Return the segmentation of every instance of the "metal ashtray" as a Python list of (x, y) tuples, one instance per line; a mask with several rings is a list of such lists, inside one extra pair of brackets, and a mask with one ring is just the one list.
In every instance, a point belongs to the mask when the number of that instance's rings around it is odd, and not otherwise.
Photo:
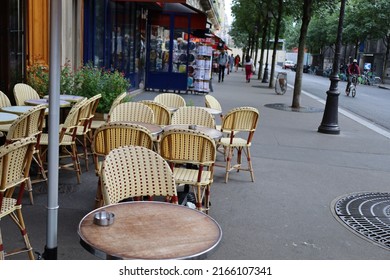
[(196, 130), (197, 126), (195, 125), (189, 125), (189, 127), (188, 128), (192, 130)]
[(109, 212), (105, 211), (99, 211), (94, 214), (94, 221), (93, 219), (94, 224), (101, 226), (108, 226), (114, 223), (115, 217), (114, 213)]

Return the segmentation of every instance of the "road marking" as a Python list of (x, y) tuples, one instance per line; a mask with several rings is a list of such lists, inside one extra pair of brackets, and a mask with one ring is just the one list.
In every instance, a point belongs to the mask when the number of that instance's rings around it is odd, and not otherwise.
[[(338, 111), (338, 112), (347, 117), (366, 127), (379, 134), (389, 139), (390, 139), (390, 132), (380, 127), (379, 127), (373, 123), (366, 120), (346, 110), (342, 109), (339, 106)], [(301, 90), (302, 93), (309, 97), (325, 105), (326, 103), (327, 102), (323, 99), (303, 90)], [(291, 88), (293, 88), (293, 86), (291, 85), (287, 85)]]

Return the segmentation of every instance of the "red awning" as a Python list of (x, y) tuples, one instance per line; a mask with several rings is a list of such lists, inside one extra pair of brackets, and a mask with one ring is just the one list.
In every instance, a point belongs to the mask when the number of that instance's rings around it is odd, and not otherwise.
[(153, 3), (186, 3), (186, 0), (112, 0), (110, 1), (119, 2), (136, 2)]
[[(154, 13), (151, 19), (151, 25), (158, 25), (162, 26), (169, 27), (170, 21), (169, 14), (175, 13), (175, 19), (174, 24), (175, 28), (181, 28), (185, 29), (189, 27), (191, 30), (200, 29), (205, 29), (207, 21), (207, 15), (201, 11), (198, 10), (186, 4), (182, 4), (177, 2), (175, 3), (168, 3), (163, 5), (162, 13), (158, 12)], [(188, 26), (188, 16), (190, 16), (190, 26)]]

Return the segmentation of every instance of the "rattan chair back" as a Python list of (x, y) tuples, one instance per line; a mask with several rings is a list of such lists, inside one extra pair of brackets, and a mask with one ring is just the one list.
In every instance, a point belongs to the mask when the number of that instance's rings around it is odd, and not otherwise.
[(24, 106), (25, 104), (25, 100), (32, 99), (40, 99), (40, 97), (36, 90), (31, 87), (30, 85), (22, 83), (16, 83), (13, 90), (16, 104), (16, 105), (20, 106)]
[[(0, 148), (0, 222), (3, 217), (10, 215), (22, 235), (24, 243), (24, 248), (12, 250), (7, 250), (13, 254), (27, 252), (30, 259), (34, 259), (33, 249), (31, 247), (21, 210), (23, 194), (26, 184), (29, 179), (29, 173), (34, 147), (36, 141), (35, 137), (29, 137), (1, 147)], [(4, 259), (7, 255), (4, 251), (2, 236), (0, 226), (0, 259)], [(18, 192), (14, 187), (20, 186)]]
[(0, 107), (6, 107), (11, 106), (11, 103), (7, 95), (1, 91), (0, 92)]
[(103, 193), (104, 201), (106, 205), (118, 203), (125, 199), (131, 198), (140, 199), (145, 196), (152, 198), (156, 196), (161, 196), (166, 198), (166, 200), (177, 204), (178, 200), (176, 186), (173, 174), (167, 162), (157, 153), (147, 148), (138, 146), (125, 146), (113, 150), (107, 155), (103, 163), (101, 174), (103, 187)]
[[(22, 114), (13, 122), (9, 128), (6, 138), (5, 144), (9, 144), (22, 139), (30, 137), (35, 137), (36, 141), (35, 150), (34, 148), (33, 158), (40, 170), (40, 175), (43, 179), (35, 180), (34, 179), (33, 183), (47, 180), (41, 159), (40, 152), (40, 141), (45, 115), (46, 105), (39, 105), (33, 107), (33, 108)], [(33, 204), (32, 186), (29, 181), (28, 188), (31, 203)]]
[(198, 125), (213, 128), (215, 128), (215, 120), (212, 114), (211, 114), (202, 108), (193, 106), (190, 106), (186, 107), (182, 107), (175, 111), (172, 116), (171, 123), (173, 125), (177, 124), (194, 125)]
[(170, 112), (168, 107), (160, 103), (150, 100), (143, 100), (139, 102), (143, 104), (144, 104), (151, 108), (153, 110), (154, 114), (155, 124), (157, 124), (161, 126), (169, 125), (171, 121), (171, 112)]
[[(238, 131), (254, 132), (256, 129), (259, 117), (259, 113), (257, 109), (252, 107), (237, 107), (239, 108), (234, 108), (227, 113), (224, 117), (222, 123), (222, 129), (226, 131), (232, 131), (240, 132)], [(234, 134), (230, 136), (234, 139)], [(252, 139), (247, 139), (250, 140)]]
[(132, 145), (145, 147), (149, 149), (153, 149), (153, 142), (151, 134), (149, 130), (141, 125), (129, 123), (119, 122), (111, 122), (102, 125), (95, 131), (91, 147), (93, 153), (95, 157), (99, 156), (104, 157), (112, 150), (119, 147), (124, 146)]
[(156, 95), (154, 99), (154, 101), (162, 104), (168, 107), (177, 108), (178, 108), (186, 106), (186, 102), (184, 98), (181, 96), (177, 94), (173, 93), (161, 93), (157, 95)]
[(209, 94), (205, 95), (205, 105), (207, 108), (211, 108), (216, 109), (222, 111), (222, 109), (221, 105), (217, 99), (213, 96)]
[(187, 163), (197, 165), (203, 165), (208, 166), (214, 164), (216, 157), (216, 152), (215, 141), (207, 135), (199, 131), (187, 129), (173, 129), (163, 133), (161, 140), (160, 152), (161, 156), (169, 162), (176, 164), (183, 164)]
[(126, 122), (137, 122), (154, 123), (154, 115), (153, 110), (146, 105), (138, 102), (125, 102), (121, 103), (114, 108), (108, 118), (108, 122), (115, 122), (119, 121)]

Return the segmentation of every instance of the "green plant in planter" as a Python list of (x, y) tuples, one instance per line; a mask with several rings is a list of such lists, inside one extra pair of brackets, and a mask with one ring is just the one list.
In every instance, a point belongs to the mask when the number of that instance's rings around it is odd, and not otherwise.
[(100, 93), (102, 97), (99, 102), (97, 112), (102, 113), (108, 113), (110, 109), (112, 103), (117, 96), (122, 93), (128, 90), (130, 86), (129, 81), (125, 78), (123, 74), (118, 71), (106, 71), (103, 69), (95, 67), (89, 63), (78, 70), (75, 75), (75, 94), (78, 95), (83, 96), (88, 98)]
[(37, 91), (41, 98), (42, 97), (47, 94), (48, 94), (49, 88), (49, 71), (48, 66), (39, 63), (35, 63), (27, 68), (27, 84)]

